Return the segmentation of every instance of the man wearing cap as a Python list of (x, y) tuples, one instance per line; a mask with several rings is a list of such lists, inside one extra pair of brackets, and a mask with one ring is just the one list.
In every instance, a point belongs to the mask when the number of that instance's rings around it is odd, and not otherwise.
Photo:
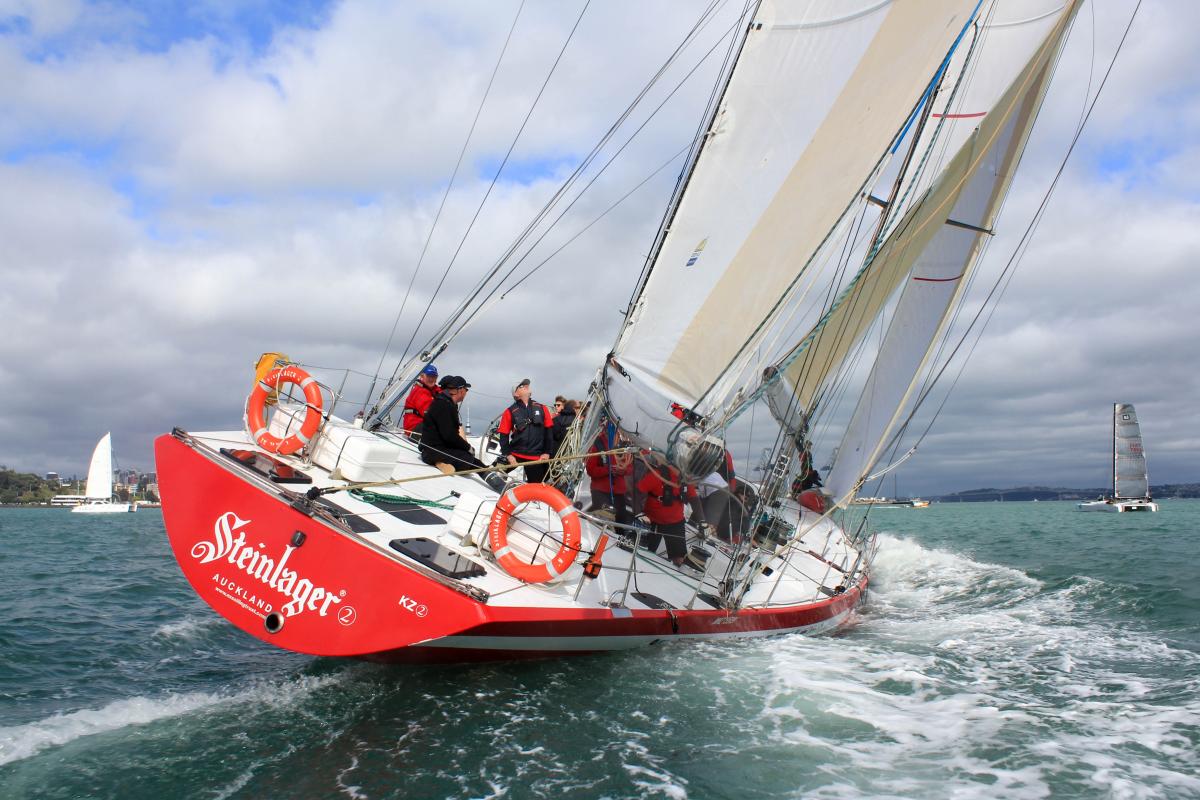
[(553, 420), (549, 409), (544, 405), (531, 400), (530, 379), (524, 378), (513, 387), (514, 403), (504, 411), (497, 430), (500, 435), (501, 460), (511, 465), (522, 464), (527, 482), (536, 483), (543, 482), (548, 468), (547, 460), (554, 451)]
[(458, 407), (464, 398), (471, 385), (461, 376), (447, 375), (440, 380), (441, 391), (434, 396), (423, 416), (420, 428), (420, 454), (423, 462), (432, 465), (442, 463), (449, 464), (457, 470), (468, 470), (485, 466), (474, 454), (469, 443), (460, 433), (461, 427)]
[(442, 391), (438, 384), (438, 369), (432, 364), (428, 364), (421, 370), (415, 383), (404, 403), (402, 421), (402, 425), (405, 432), (413, 437), (435, 397)]

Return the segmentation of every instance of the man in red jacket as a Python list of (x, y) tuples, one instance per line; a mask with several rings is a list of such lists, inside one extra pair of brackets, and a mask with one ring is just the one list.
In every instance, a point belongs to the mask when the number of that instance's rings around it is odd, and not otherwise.
[(404, 430), (410, 437), (419, 438), (414, 432), (420, 425), (433, 400), (442, 390), (438, 383), (438, 369), (432, 364), (428, 364), (420, 372), (417, 380), (405, 401), (403, 409), (402, 424)]
[(500, 435), (501, 461), (514, 465), (519, 463), (523, 466), (527, 483), (542, 483), (546, 474), (550, 455), (555, 452), (553, 437), (553, 420), (549, 409), (544, 405), (531, 400), (530, 379), (524, 378), (513, 389), (514, 403), (504, 411), (497, 430)]
[(676, 469), (664, 463), (647, 463), (648, 471), (637, 485), (637, 489), (646, 495), (644, 511), (652, 526), (652, 532), (642, 536), (642, 545), (652, 552), (656, 552), (661, 538), (665, 539), (667, 556), (676, 566), (682, 566), (687, 555), (684, 501), (693, 501), (698, 497), (694, 486), (684, 486)]
[[(629, 509), (626, 496), (628, 478), (633, 472), (632, 456), (623, 453), (609, 456), (591, 455), (585, 462), (585, 469), (591, 480), (590, 487), (592, 501), (588, 509), (589, 512), (608, 507), (613, 507), (615, 521), (619, 524), (628, 525), (632, 523), (632, 515)], [(588, 453), (597, 453), (616, 448), (609, 447), (607, 431), (602, 430)]]

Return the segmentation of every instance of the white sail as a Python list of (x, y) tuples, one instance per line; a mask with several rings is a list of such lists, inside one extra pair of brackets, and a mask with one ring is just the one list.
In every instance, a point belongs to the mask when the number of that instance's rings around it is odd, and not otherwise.
[(106, 433), (98, 442), (93, 452), (89, 468), (86, 485), (85, 494), (88, 499), (98, 499), (107, 500), (111, 498), (113, 490), (112, 475), (112, 464), (111, 433)]
[[(998, 213), (1045, 92), (1059, 48), (1081, 0), (1074, 1), (1052, 16), (1038, 18), (1050, 22), (1050, 31), (1026, 28), (1027, 35), (1036, 35), (1040, 45), (997, 103), (972, 105), (988, 111), (933, 186), (903, 219), (876, 258), (885, 268), (908, 276), (874, 365), (839, 450), (839, 457), (826, 481), (826, 488), (837, 499), (848, 495), (875, 464), (894, 429), (949, 312), (960, 292)], [(992, 87), (988, 86), (965, 94), (975, 102)], [(992, 60), (991, 71), (1003, 69), (1004, 62)]]
[[(1065, 5), (1059, 0), (992, 0), (980, 11), (978, 23), (954, 54), (937, 97), (932, 100), (931, 115), (912, 149), (920, 163), (912, 184), (897, 201), (897, 208), (888, 211), (899, 220), (938, 178), (945, 163), (938, 155), (957, 153), (985, 115), (997, 103), (1019, 69), (1028, 62), (1058, 20)], [(820, 390), (841, 368), (848, 355), (876, 320), (909, 274), (913, 259), (901, 257), (886, 258), (880, 252), (808, 342), (804, 342), (804, 352), (790, 363), (783, 376), (794, 397), (790, 404), (799, 409), (810, 409), (816, 401)], [(904, 252), (912, 248), (893, 248), (893, 255)], [(969, 55), (971, 64), (964, 75), (964, 67)]]
[(979, 0), (793, 0), (763, 3), (754, 19), (721, 106), (666, 231), (652, 269), (613, 353), (623, 374), (608, 387), (610, 405), (626, 428), (658, 440), (654, 427), (675, 424), (668, 411), (672, 402), (704, 412), (720, 408), (737, 386), (726, 383), (713, 390), (739, 352), (748, 352), (766, 335), (765, 320), (821, 248), (863, 188), (879, 170), (884, 155), (979, 4)]
[(1114, 498), (1149, 498), (1148, 476), (1139, 422), (1132, 404), (1120, 403), (1114, 407)]

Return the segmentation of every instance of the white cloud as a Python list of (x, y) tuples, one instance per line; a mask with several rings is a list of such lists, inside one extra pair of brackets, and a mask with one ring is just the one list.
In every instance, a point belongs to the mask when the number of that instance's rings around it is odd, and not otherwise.
[[(336, 4), (316, 26), (279, 27), (262, 47), (243, 37), (201, 33), (149, 51), (136, 47), (134, 12), (117, 6), (0, 2), (0, 16), (22, 15), (29, 23), (0, 37), (0, 230), (0, 376), (10, 403), (0, 422), (0, 463), (36, 471), (80, 472), (97, 436), (111, 427), (123, 462), (149, 469), (151, 437), (176, 425), (199, 429), (237, 426), (252, 364), (259, 351), (279, 349), (310, 363), (373, 372), (516, 8), (492, 3), (413, 5), (366, 2)], [(900, 479), (915, 492), (1032, 482), (1076, 484), (1102, 475), (1108, 403), (1128, 399), (1142, 412), (1154, 480), (1191, 480), (1200, 443), (1194, 413), (1200, 297), (1192, 271), (1200, 251), (1197, 125), (1200, 61), (1190, 42), (1200, 10), (1148, 1), (1032, 246), (936, 428)], [(613, 337), (675, 174), (672, 167), (598, 224), (460, 338), (439, 364), (473, 381), (472, 414), (478, 423), (500, 411), (513, 377), (533, 377), (537, 395), (581, 394)], [(593, 4), (514, 152), (516, 173), (495, 188), (429, 314), (428, 332), (492, 263), (677, 43), (698, 11), (690, 4)], [(488, 187), (481, 164), (498, 165), (578, 12), (577, 4), (553, 4), (524, 12), (413, 291), (384, 370), (389, 372)], [(1090, 11), (1084, 8), (991, 252), (993, 275), (1042, 195), (1080, 114), (1091, 61)], [(652, 124), (527, 264), (532, 266), (688, 141), (708, 87), (699, 76)], [(1116, 41), (1127, 3), (1098, 8), (1092, 91)], [(347, 393), (360, 398), (370, 379), (352, 374)], [(218, 3), (206, 11), (237, 23)]]

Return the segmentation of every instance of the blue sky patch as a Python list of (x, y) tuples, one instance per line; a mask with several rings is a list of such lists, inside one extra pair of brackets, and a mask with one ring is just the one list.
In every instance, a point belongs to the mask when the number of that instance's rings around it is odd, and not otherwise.
[[(333, 3), (329, 0), (245, 0), (235, 3), (176, 0), (127, 0), (110, 4), (88, 3), (70, 26), (24, 43), (25, 57), (38, 62), (68, 58), (73, 53), (97, 45), (122, 45), (147, 53), (164, 52), (182, 42), (211, 38), (237, 49), (245, 48), (255, 55), (266, 52), (279, 29), (291, 27), (315, 29), (326, 22)], [(0, 18), (0, 36), (35, 37), (35, 18), (19, 14)]]
[[(572, 156), (542, 157), (522, 160), (511, 158), (506, 163), (500, 176), (500, 181), (528, 185), (543, 179), (553, 178), (563, 169), (573, 169), (579, 162), (579, 158)], [(502, 162), (502, 156), (493, 156), (477, 162), (476, 173), (479, 178), (491, 182)]]

